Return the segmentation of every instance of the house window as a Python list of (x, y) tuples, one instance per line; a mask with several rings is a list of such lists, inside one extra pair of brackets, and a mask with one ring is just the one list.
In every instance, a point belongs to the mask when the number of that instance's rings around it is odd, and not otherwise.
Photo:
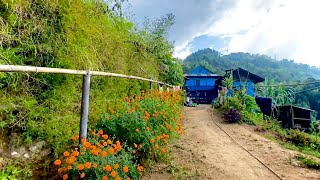
[(200, 86), (200, 80), (196, 80), (196, 86)]

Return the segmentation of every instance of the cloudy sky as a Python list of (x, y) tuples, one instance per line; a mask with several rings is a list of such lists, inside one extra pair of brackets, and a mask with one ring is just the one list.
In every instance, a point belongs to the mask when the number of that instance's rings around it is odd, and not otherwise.
[(126, 10), (135, 22), (141, 23), (145, 17), (156, 18), (169, 13), (174, 13), (176, 22), (169, 32), (169, 39), (174, 42), (175, 50), (174, 56), (184, 59), (187, 56), (193, 52), (207, 47), (215, 49), (224, 54), (235, 52), (247, 52), (256, 54), (266, 54), (277, 59), (293, 59), (297, 62), (316, 66), (320, 66), (320, 25), (319, 21), (320, 13), (320, 0), (129, 0), (130, 4)]

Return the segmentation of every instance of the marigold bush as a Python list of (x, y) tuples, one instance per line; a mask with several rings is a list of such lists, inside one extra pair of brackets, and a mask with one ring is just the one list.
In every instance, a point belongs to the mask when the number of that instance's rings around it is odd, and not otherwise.
[(181, 130), (181, 122), (182, 118), (181, 109), (182, 98), (180, 92), (167, 92), (151, 91), (153, 92), (142, 93), (142, 96), (130, 97), (126, 98), (121, 101), (115, 102), (115, 107), (110, 107), (106, 113), (102, 116), (102, 120), (98, 123), (97, 128), (101, 129), (120, 140), (127, 143), (127, 145), (133, 149), (131, 154), (135, 154), (136, 159), (139, 161), (144, 158), (161, 158), (165, 157), (167, 145), (171, 139), (176, 137)]
[[(90, 130), (89, 139), (81, 139), (81, 145), (69, 151), (65, 151), (60, 159), (54, 160), (54, 165), (58, 167), (58, 172), (62, 179), (74, 178), (87, 179), (138, 179), (140, 175), (139, 174), (139, 166), (134, 164), (133, 157), (130, 152), (124, 149), (131, 150), (124, 147), (120, 141), (116, 141), (112, 139), (108, 139), (109, 136), (101, 130), (97, 132)], [(75, 135), (72, 139), (75, 145), (78, 143), (78, 139)]]
[[(80, 147), (77, 146), (79, 136), (74, 136), (70, 139), (74, 142), (73, 150), (64, 152), (61, 158), (56, 160), (53, 164), (59, 168), (57, 171), (63, 179), (73, 178), (88, 179), (139, 179), (140, 173), (144, 171), (144, 167), (141, 164), (143, 159), (162, 159), (166, 157), (167, 152), (167, 146), (173, 138), (176, 138), (182, 129), (181, 120), (182, 122), (181, 105), (183, 100), (181, 96), (181, 92), (165, 92), (153, 91), (145, 93), (143, 92), (141, 96), (130, 97), (114, 102), (113, 106), (109, 108), (106, 113), (102, 116), (102, 120), (93, 127), (94, 130), (90, 130), (88, 139), (82, 139)], [(124, 146), (121, 142), (125, 142)]]

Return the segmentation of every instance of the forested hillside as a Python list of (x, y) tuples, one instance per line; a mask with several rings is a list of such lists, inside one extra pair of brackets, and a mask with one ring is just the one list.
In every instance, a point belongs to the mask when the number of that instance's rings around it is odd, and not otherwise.
[[(192, 69), (198, 65), (202, 65), (216, 73), (224, 75), (225, 70), (240, 67), (256, 74), (266, 79), (264, 83), (265, 85), (285, 83), (291, 82), (292, 83), (307, 83), (316, 81), (320, 79), (320, 68), (310, 67), (309, 65), (296, 63), (291, 60), (284, 59), (279, 61), (271, 58), (265, 55), (250, 54), (241, 52), (237, 53), (233, 53), (226, 55), (222, 55), (217, 51), (208, 48), (196, 52), (187, 57), (183, 62), (184, 73), (188, 73)], [(278, 101), (277, 104), (293, 104), (304, 107), (310, 108), (319, 112), (320, 112), (319, 90), (320, 88), (320, 83), (313, 83), (311, 84), (287, 87), (265, 88), (261, 91), (257, 91), (258, 94), (268, 97), (272, 97)], [(320, 119), (320, 113), (316, 116)]]
[(265, 55), (262, 55), (246, 53), (241, 52), (237, 53), (233, 53), (226, 55), (222, 55), (217, 51), (209, 48), (207, 49), (200, 50), (188, 56), (183, 62), (183, 68), (185, 73), (189, 72), (192, 68), (198, 65), (202, 65), (210, 69), (219, 74), (224, 74), (224, 70), (240, 67), (248, 70), (267, 79), (272, 79), (278, 82), (288, 82), (292, 81), (305, 80), (312, 77), (316, 79), (320, 79), (320, 69), (304, 64), (297, 64), (292, 60), (284, 59), (279, 61)]

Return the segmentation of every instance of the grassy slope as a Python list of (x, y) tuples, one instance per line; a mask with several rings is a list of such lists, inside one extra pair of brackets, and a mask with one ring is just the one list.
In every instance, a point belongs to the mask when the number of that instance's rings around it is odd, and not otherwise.
[[(133, 23), (113, 15), (108, 9), (107, 4), (78, 0), (72, 2), (67, 0), (53, 1), (34, 0), (26, 2), (5, 0), (0, 2), (5, 8), (1, 9), (3, 26), (2, 27), (4, 40), (0, 49), (1, 55), (0, 64), (12, 64), (85, 69), (97, 70), (136, 75), (145, 77), (146, 75), (140, 68), (156, 79), (159, 75), (159, 65), (153, 54), (138, 51), (136, 46), (132, 42), (143, 42), (143, 38), (140, 32), (136, 31)], [(61, 152), (69, 138), (78, 131), (81, 94), (81, 76), (56, 75), (16, 73), (0, 73), (0, 100), (1, 104), (0, 111), (1, 127), (6, 130), (8, 137), (12, 132), (22, 133), (21, 139), (25, 142), (30, 143), (35, 140), (46, 140), (49, 146), (53, 147), (55, 153)], [(113, 78), (93, 77), (91, 85), (90, 104), (90, 124), (96, 122), (111, 100), (123, 97), (129, 94), (139, 94), (141, 89), (148, 89), (148, 83)]]

